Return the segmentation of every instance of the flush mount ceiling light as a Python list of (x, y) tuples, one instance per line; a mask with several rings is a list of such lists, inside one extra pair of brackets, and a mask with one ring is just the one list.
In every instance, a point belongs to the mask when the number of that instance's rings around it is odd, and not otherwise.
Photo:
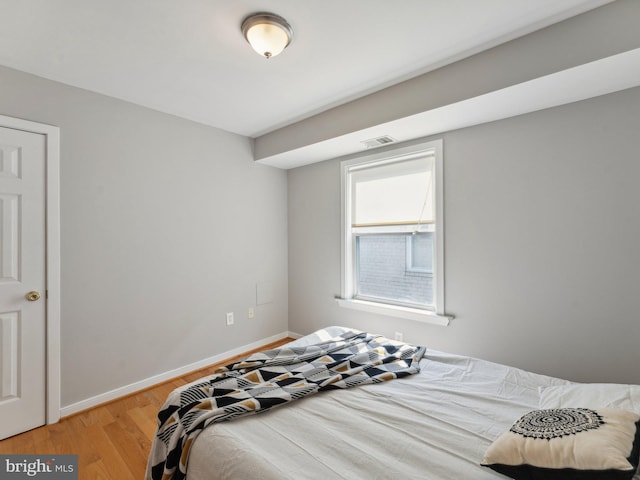
[(261, 12), (249, 16), (243, 20), (241, 27), (244, 36), (248, 42), (256, 52), (268, 59), (281, 53), (290, 43), (293, 35), (293, 31), (291, 27), (284, 18), (271, 13)]

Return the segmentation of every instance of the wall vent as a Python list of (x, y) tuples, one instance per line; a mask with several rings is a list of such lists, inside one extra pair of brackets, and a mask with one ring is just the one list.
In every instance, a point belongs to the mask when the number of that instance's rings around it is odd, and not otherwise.
[(360, 142), (367, 148), (372, 148), (377, 147), (395, 142), (396, 140), (392, 137), (388, 135), (385, 135), (375, 138), (362, 141)]

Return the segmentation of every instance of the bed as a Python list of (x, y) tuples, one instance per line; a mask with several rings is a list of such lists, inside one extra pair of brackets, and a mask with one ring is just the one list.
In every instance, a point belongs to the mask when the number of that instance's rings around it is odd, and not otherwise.
[[(266, 412), (212, 425), (201, 431), (189, 451), (187, 480), (250, 480), (415, 479), (448, 480), (454, 479), (493, 480), (508, 478), (481, 464), (487, 449), (519, 418), (532, 410), (573, 406), (639, 409), (640, 386), (595, 386), (592, 393), (585, 394), (580, 388), (586, 386), (486, 361), (427, 349), (421, 360), (419, 373), (385, 382), (348, 389), (323, 392)], [(341, 327), (330, 327), (296, 340), (293, 345), (311, 345), (351, 330)], [(618, 389), (612, 394), (609, 387)]]

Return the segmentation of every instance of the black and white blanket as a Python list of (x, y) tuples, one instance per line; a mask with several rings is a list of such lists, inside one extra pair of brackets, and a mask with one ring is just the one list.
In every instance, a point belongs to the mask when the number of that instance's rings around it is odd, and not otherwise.
[(424, 347), (410, 345), (367, 333), (349, 331), (339, 336), (318, 344), (301, 347), (287, 347), (256, 353), (240, 361), (224, 366), (212, 375), (185, 389), (179, 389), (170, 394), (158, 415), (158, 428), (154, 438), (147, 466), (146, 480), (180, 480), (185, 478), (189, 451), (197, 435), (210, 424), (231, 419), (238, 416), (258, 413), (323, 390), (348, 388), (359, 385), (377, 383), (419, 372), (419, 362), (425, 351)]

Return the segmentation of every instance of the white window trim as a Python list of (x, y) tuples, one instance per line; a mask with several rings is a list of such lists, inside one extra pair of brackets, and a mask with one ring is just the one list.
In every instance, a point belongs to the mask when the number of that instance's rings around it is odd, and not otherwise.
[[(342, 227), (341, 242), (341, 296), (336, 299), (340, 306), (353, 309), (440, 325), (448, 325), (453, 316), (445, 314), (444, 301), (444, 242), (443, 145), (443, 141), (441, 139), (398, 148), (379, 150), (374, 153), (342, 161), (341, 166), (341, 223)], [(352, 192), (350, 186), (349, 170), (357, 166), (380, 162), (393, 162), (425, 154), (434, 154), (435, 164), (435, 190), (436, 208), (433, 276), (434, 286), (435, 311), (387, 304), (378, 302), (360, 300), (353, 297), (355, 291), (353, 247), (353, 237), (351, 233), (352, 222), (350, 205)]]
[(454, 317), (450, 315), (440, 315), (431, 311), (413, 308), (354, 299), (336, 298), (338, 305), (345, 308), (383, 315), (406, 319), (437, 325), (448, 326)]

